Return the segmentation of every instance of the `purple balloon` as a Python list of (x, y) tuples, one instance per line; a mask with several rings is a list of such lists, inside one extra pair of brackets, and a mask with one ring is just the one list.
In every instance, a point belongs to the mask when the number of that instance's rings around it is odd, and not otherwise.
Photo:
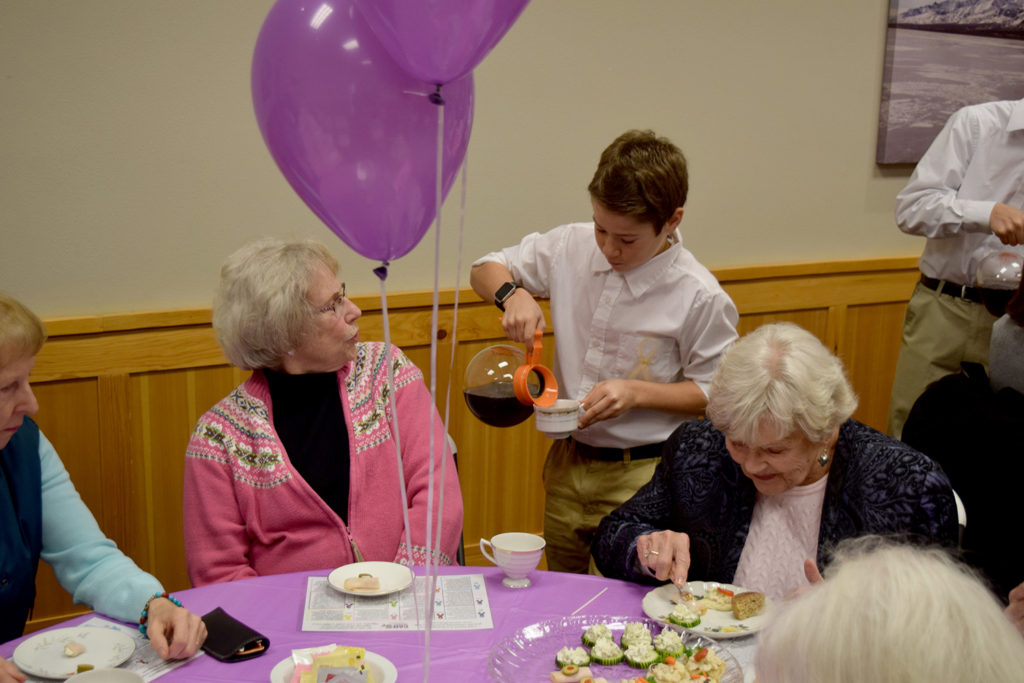
[[(321, 220), (350, 247), (367, 258), (386, 262), (404, 256), (420, 242), (436, 215), (437, 149), (439, 107), (428, 98), (436, 86), (411, 77), (392, 60), (351, 0), (277, 0), (265, 19), (254, 50), (251, 83), (255, 115), (266, 145), (290, 185)], [(474, 90), (471, 74), (443, 87), (444, 130), (442, 156), (442, 190), (446, 196), (464, 159), (472, 125)]]
[(430, 83), (447, 84), (472, 71), (494, 47), (516, 20), (529, 0), (354, 0), (382, 43), (394, 59), (408, 74)]

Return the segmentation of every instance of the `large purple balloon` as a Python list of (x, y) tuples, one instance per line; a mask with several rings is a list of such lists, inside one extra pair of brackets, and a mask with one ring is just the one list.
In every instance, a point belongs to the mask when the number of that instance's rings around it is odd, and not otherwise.
[[(427, 98), (435, 86), (409, 76), (391, 58), (350, 0), (278, 0), (265, 19), (254, 52), (251, 83), (255, 114), (265, 142), (282, 173), (306, 204), (351, 248), (370, 259), (388, 261), (403, 256), (419, 243), (436, 215), (438, 107)], [(474, 92), (471, 74), (445, 87), (442, 187), (446, 196), (464, 158), (471, 130)]]
[(527, 5), (528, 0), (354, 0), (356, 4), (394, 60), (412, 76), (431, 83), (447, 84), (472, 71), (505, 34)]

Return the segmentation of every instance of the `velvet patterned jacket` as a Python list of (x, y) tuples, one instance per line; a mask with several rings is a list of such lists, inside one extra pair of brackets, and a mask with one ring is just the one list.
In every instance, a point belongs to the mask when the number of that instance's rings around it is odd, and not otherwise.
[[(749, 530), (756, 496), (755, 486), (726, 451), (724, 435), (707, 419), (680, 425), (666, 444), (664, 454), (651, 481), (601, 522), (592, 550), (598, 568), (606, 576), (653, 584), (659, 582), (641, 571), (636, 559), (636, 539), (642, 535), (665, 529), (689, 534), (691, 555), (690, 576), (708, 580), (732, 582)], [(845, 538), (871, 534), (902, 534), (946, 545), (955, 544), (958, 532), (956, 507), (950, 483), (940, 467), (925, 456), (906, 445), (851, 419), (842, 425), (828, 477), (820, 525), (817, 562), (824, 567), (837, 543)]]

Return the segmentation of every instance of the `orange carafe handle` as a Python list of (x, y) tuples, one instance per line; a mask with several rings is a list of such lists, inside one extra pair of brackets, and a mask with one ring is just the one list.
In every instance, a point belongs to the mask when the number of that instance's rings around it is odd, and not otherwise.
[[(514, 393), (519, 402), (525, 405), (535, 404), (544, 407), (550, 407), (558, 398), (558, 384), (551, 370), (541, 363), (542, 347), (542, 330), (536, 329), (534, 333), (534, 340), (532, 349), (528, 355), (527, 362), (516, 369), (513, 376), (513, 387)], [(529, 376), (535, 372), (540, 376), (542, 385), (540, 394), (535, 397), (530, 394), (528, 383)]]

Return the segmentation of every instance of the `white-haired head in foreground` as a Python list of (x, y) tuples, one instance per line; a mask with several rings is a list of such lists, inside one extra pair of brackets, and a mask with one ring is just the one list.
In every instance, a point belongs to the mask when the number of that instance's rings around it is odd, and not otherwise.
[(227, 359), (234, 365), (243, 369), (277, 368), (285, 355), (300, 345), (313, 326), (314, 306), (307, 300), (307, 292), (319, 268), (334, 274), (338, 273), (338, 262), (323, 245), (311, 240), (289, 242), (274, 238), (265, 238), (247, 244), (230, 255), (222, 266), (220, 283), (214, 300), (212, 322), (216, 337)]
[(857, 405), (857, 399), (847, 378), (842, 362), (811, 333), (792, 323), (774, 323), (761, 326), (733, 343), (722, 356), (711, 385), (706, 413), (716, 428), (732, 439), (748, 442), (755, 441), (764, 422), (770, 422), (780, 436), (801, 432), (812, 442), (825, 442), (833, 431), (852, 415)]
[(890, 683), (954, 681), (1016, 682), (1024, 680), (1024, 640), (1005, 616), (996, 598), (967, 567), (940, 549), (896, 544), (876, 536), (843, 542), (825, 574), (825, 580), (779, 606), (761, 632), (754, 664), (758, 683)]

